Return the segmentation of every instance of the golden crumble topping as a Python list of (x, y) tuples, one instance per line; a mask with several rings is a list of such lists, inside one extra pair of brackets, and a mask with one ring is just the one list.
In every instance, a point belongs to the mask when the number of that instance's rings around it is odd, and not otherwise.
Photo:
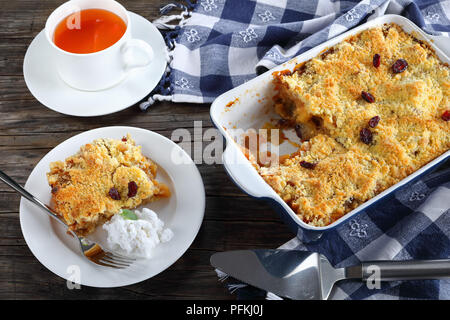
[(74, 231), (81, 235), (86, 235), (94, 231), (96, 226), (106, 221), (113, 215), (119, 213), (122, 208), (134, 208), (145, 202), (152, 201), (162, 197), (170, 197), (170, 192), (167, 186), (155, 180), (157, 168), (156, 164), (142, 154), (140, 146), (136, 146), (131, 137), (128, 135), (121, 140), (109, 139), (98, 139), (81, 147), (78, 153), (62, 161), (57, 161), (50, 164), (50, 170), (47, 174), (48, 182), (52, 189), (52, 207), (57, 211), (70, 227)]
[(442, 63), (431, 48), (394, 24), (390, 24), (366, 30), (345, 40), (318, 56), (296, 67), (293, 72), (287, 71), (274, 73), (274, 82), (278, 91), (275, 100), (275, 110), (283, 118), (298, 125), (297, 130), (306, 141), (297, 152), (280, 160), (279, 166), (259, 167), (260, 174), (306, 223), (316, 226), (328, 225), (356, 207), (409, 175), (450, 148), (449, 96), (450, 90), (449, 66)]

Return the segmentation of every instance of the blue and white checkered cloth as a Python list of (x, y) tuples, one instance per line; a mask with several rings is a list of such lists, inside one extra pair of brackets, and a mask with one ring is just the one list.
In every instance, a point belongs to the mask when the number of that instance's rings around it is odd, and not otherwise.
[[(259, 73), (280, 64), (305, 51), (368, 20), (388, 13), (404, 15), (428, 33), (436, 35), (448, 35), (450, 31), (450, 0), (444, 0), (254, 0), (198, 0), (195, 5), (186, 0), (187, 5), (170, 4), (161, 9), (164, 14), (177, 7), (185, 10), (180, 15), (164, 16), (153, 23), (163, 31), (169, 50), (169, 66), (167, 72), (156, 89), (140, 107), (145, 110), (156, 100), (166, 100), (177, 102), (209, 103), (222, 93), (255, 77)], [(181, 18), (180, 25), (174, 26), (167, 23), (174, 18)]]
[[(399, 189), (391, 200), (386, 201), (358, 215), (349, 222), (325, 234), (321, 240), (314, 244), (303, 244), (296, 237), (280, 247), (286, 249), (306, 250), (320, 253), (325, 255), (335, 267), (347, 267), (361, 262), (377, 260), (444, 259), (450, 258), (450, 167), (429, 175), (422, 180)], [(369, 289), (366, 284), (358, 281), (346, 281), (338, 282), (331, 294), (330, 299), (450, 299), (450, 279), (448, 280), (425, 280), (386, 282), (382, 284), (381, 289)], [(257, 297), (266, 297), (266, 292), (247, 286), (233, 279), (229, 279), (225, 281), (230, 291), (236, 293), (240, 299), (253, 299)], [(273, 299), (280, 299), (270, 292), (266, 298)], [(218, 272), (219, 277), (224, 281), (227, 276)]]

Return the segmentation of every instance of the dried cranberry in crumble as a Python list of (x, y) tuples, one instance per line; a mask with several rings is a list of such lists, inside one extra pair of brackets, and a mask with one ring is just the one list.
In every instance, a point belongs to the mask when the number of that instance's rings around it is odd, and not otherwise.
[(110, 187), (109, 193), (108, 193), (111, 198), (115, 200), (120, 200), (121, 198), (119, 193), (117, 189), (113, 187), (111, 189)]
[(128, 183), (128, 197), (131, 198), (135, 196), (136, 196), (138, 188), (137, 184), (135, 183), (137, 182), (132, 181)]
[(52, 187), (51, 191), (52, 193), (56, 193), (59, 189), (57, 186), (53, 186), (55, 187)]
[(311, 163), (306, 161), (301, 161), (300, 164), (303, 167), (309, 169), (313, 169), (317, 166), (316, 165), (315, 163)]
[(402, 59), (398, 59), (392, 66), (392, 71), (395, 73), (400, 73), (406, 70), (408, 66), (408, 64), (406, 60)]
[(298, 123), (294, 128), (297, 135), (301, 140), (302, 138), (302, 134), (301, 127)]
[(380, 66), (380, 56), (379, 54), (375, 54), (373, 57), (373, 66), (377, 68)]
[(317, 127), (321, 127), (322, 125), (322, 118), (321, 118), (317, 116), (313, 116), (312, 115), (311, 120), (316, 126)]
[(371, 143), (373, 139), (373, 135), (371, 131), (367, 128), (362, 128), (360, 132), (360, 138), (362, 142), (366, 144), (370, 144)]
[(380, 117), (378, 116), (374, 116), (376, 117), (371, 118), (368, 123), (371, 128), (375, 128), (378, 124), (380, 120)]
[(362, 91), (361, 94), (362, 98), (368, 102), (371, 103), (375, 102), (375, 99), (373, 95), (368, 92)]
[(445, 121), (449, 121), (450, 119), (450, 110), (446, 110), (442, 115), (441, 118)]

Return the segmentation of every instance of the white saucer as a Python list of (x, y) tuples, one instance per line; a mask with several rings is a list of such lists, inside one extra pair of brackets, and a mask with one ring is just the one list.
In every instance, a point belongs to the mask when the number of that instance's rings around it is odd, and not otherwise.
[(156, 86), (160, 80), (166, 68), (166, 47), (162, 35), (152, 23), (135, 13), (129, 12), (131, 21), (131, 33), (133, 38), (144, 40), (152, 46), (154, 53), (154, 60), (146, 67), (136, 70), (123, 81), (110, 89), (94, 92), (80, 91), (65, 84), (58, 76), (54, 62), (52, 51), (43, 31), (39, 33), (29, 46), (24, 59), (23, 71), (26, 84), (30, 91), (37, 100), (50, 109), (64, 114), (83, 117), (105, 115), (125, 109), (144, 99)]
[(129, 285), (142, 281), (154, 276), (167, 268), (182, 256), (192, 243), (198, 232), (203, 219), (205, 206), (205, 195), (204, 186), (198, 170), (194, 163), (184, 150), (170, 140), (156, 133), (144, 129), (129, 127), (106, 127), (88, 131), (77, 135), (63, 142), (45, 155), (32, 171), (26, 183), (25, 188), (44, 202), (49, 203), (51, 196), (51, 191), (46, 178), (50, 162), (61, 160), (76, 153), (81, 146), (98, 138), (111, 138), (120, 139), (129, 132), (138, 145), (142, 146), (142, 152), (158, 164), (157, 179), (167, 184), (171, 190), (171, 198), (163, 199), (144, 205), (156, 212), (165, 225), (174, 232), (174, 237), (168, 242), (159, 244), (153, 251), (153, 257), (149, 259), (139, 260), (126, 269), (114, 269), (93, 264), (82, 256), (78, 245), (75, 239), (67, 234), (61, 224), (50, 218), (37, 207), (28, 201), (22, 198), (20, 204), (20, 222), (23, 235), (28, 246), (34, 255), (44, 266), (57, 275), (65, 279), (73, 280), (77, 279), (81, 285), (96, 287), (115, 287)]

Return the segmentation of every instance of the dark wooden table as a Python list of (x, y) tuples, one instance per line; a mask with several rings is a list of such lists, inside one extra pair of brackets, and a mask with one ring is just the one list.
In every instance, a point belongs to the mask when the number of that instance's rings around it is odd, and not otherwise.
[[(217, 251), (252, 248), (276, 247), (292, 238), (292, 234), (269, 205), (246, 196), (231, 182), (221, 165), (198, 164), (206, 190), (206, 209), (204, 222), (196, 239), (188, 251), (171, 267), (153, 278), (135, 285), (112, 289), (102, 289), (83, 287), (79, 290), (68, 290), (65, 280), (55, 275), (40, 264), (27, 247), (21, 232), (18, 213), (20, 197), (0, 182), (0, 299), (234, 299), (218, 280), (209, 262), (210, 255)], [(194, 120), (202, 120), (204, 130), (212, 127), (209, 117), (209, 105), (158, 103), (144, 113), (136, 106), (111, 115), (91, 118), (79, 118), (62, 115), (46, 108), (31, 95), (24, 82), (22, 71), (23, 59), (27, 48), (33, 38), (43, 29), (47, 16), (64, 0), (0, 0), (0, 168), (23, 185), (37, 162), (55, 146), (75, 134), (98, 127), (117, 125), (134, 126), (152, 130), (170, 138), (173, 130), (177, 128), (186, 128), (193, 134)], [(150, 20), (158, 17), (160, 7), (168, 2), (167, 0), (120, 0), (128, 9)]]

